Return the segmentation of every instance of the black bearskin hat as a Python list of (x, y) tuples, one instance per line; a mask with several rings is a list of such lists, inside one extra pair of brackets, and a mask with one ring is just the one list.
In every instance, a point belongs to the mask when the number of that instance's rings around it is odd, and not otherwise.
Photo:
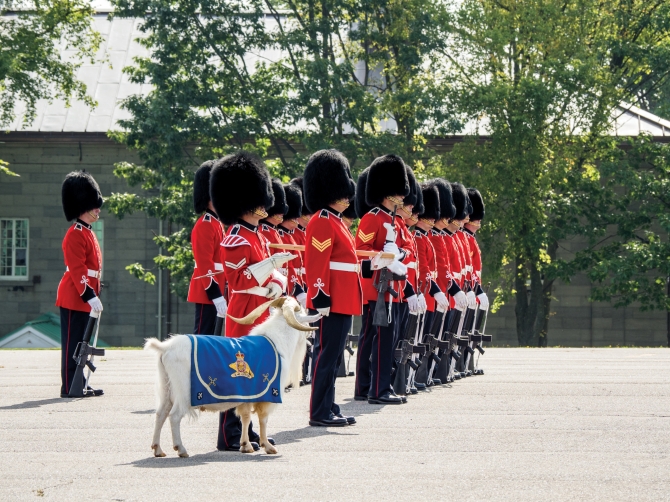
[(302, 202), (302, 206), (301, 215), (309, 215), (313, 214), (309, 210), (305, 204), (304, 190), (303, 185), (303, 177), (301, 176), (290, 180), (290, 184), (295, 186), (299, 188), (301, 195)]
[(368, 212), (372, 209), (366, 202), (366, 186), (369, 172), (370, 168), (368, 167), (362, 171), (358, 178), (355, 197), (355, 211), (358, 217), (361, 218)]
[(103, 203), (103, 199), (98, 185), (94, 178), (88, 173), (84, 171), (73, 171), (66, 176), (62, 186), (62, 205), (65, 216), (68, 221), (72, 221), (85, 212), (102, 207)]
[(284, 216), (288, 211), (289, 208), (287, 204), (285, 191), (283, 185), (279, 179), (272, 179), (271, 181), (274, 198), (274, 203), (271, 207), (267, 209), (268, 216), (280, 215)]
[(385, 155), (375, 159), (369, 167), (368, 181), (366, 185), (366, 194), (365, 196), (367, 205), (374, 207), (381, 204), (384, 199), (389, 196), (398, 195), (407, 196), (410, 192), (410, 186), (404, 161), (399, 157), (395, 155)]
[(302, 215), (303, 199), (301, 190), (297, 185), (290, 183), (283, 185), (286, 199), (286, 203), (288, 207), (288, 210), (283, 217), (288, 220), (298, 218)]
[(470, 221), (478, 221), (483, 220), (485, 213), (485, 207), (482, 196), (478, 190), (474, 188), (468, 188), (468, 196), (473, 208), (473, 210), (470, 216)]
[(245, 151), (241, 151), (228, 155), (215, 162), (211, 170), (210, 187), (210, 197), (216, 212), (220, 220), (227, 225), (235, 224), (241, 216), (259, 207), (269, 208), (273, 206), (274, 200), (270, 175), (262, 160), (255, 155)]
[(430, 184), (436, 187), (439, 195), (440, 211), (440, 218), (452, 219), (456, 213), (456, 208), (454, 204), (452, 192), (452, 188), (449, 182), (439, 178), (430, 181)]
[(205, 211), (210, 201), (209, 184), (211, 170), (215, 160), (210, 160), (203, 163), (195, 173), (193, 193), (194, 203), (194, 209), (197, 214), (201, 213)]
[(424, 200), (421, 185), (415, 180), (415, 189), (417, 196), (417, 200), (412, 210), (412, 213), (417, 215), (423, 213), (425, 209), (424, 204)]
[(460, 183), (455, 182), (451, 184), (454, 204), (456, 208), (456, 213), (453, 217), (453, 219), (458, 220), (462, 220), (466, 218), (469, 213), (468, 208), (468, 196), (466, 188)]
[(355, 199), (356, 198), (352, 198), (348, 207), (342, 212), (342, 216), (347, 218), (351, 220), (355, 220), (358, 217), (356, 208)]
[(313, 214), (340, 199), (350, 199), (355, 193), (356, 185), (352, 178), (348, 161), (341, 152), (333, 149), (317, 151), (308, 159), (303, 178), (303, 197), (310, 214)]
[(407, 177), (410, 189), (409, 194), (404, 198), (404, 203), (408, 205), (416, 205), (418, 198), (419, 190), (417, 182), (412, 170), (409, 166), (405, 165)]
[(439, 220), (440, 218), (440, 198), (438, 189), (434, 184), (428, 183), (421, 184), (424, 210), (420, 214), (419, 212), (421, 218)]

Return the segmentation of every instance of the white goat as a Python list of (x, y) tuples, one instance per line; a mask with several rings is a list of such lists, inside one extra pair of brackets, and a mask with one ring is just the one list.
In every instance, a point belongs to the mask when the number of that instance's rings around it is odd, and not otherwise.
[[(277, 454), (277, 449), (268, 442), (266, 426), (269, 414), (274, 411), (276, 404), (268, 402), (242, 403), (221, 403), (198, 406), (191, 406), (191, 342), (187, 335), (176, 335), (163, 342), (155, 338), (147, 339), (143, 348), (156, 351), (159, 355), (158, 361), (157, 396), (158, 400), (152, 448), (156, 457), (165, 457), (164, 453), (160, 446), (160, 433), (169, 414), (172, 433), (173, 447), (180, 457), (189, 457), (182, 443), (180, 432), (180, 422), (185, 415), (196, 416), (196, 410), (218, 412), (234, 408), (242, 423), (242, 437), (240, 443), (240, 452), (249, 453), (254, 451), (249, 439), (248, 431), (252, 411), (257, 414), (260, 424), (260, 444), (268, 454)], [(280, 388), (282, 392), (290, 384), (297, 388), (301, 379), (303, 362), (307, 347), (306, 332), (317, 329), (305, 324), (318, 320), (321, 316), (308, 316), (303, 314), (299, 305), (295, 299), (288, 297), (267, 302), (242, 319), (236, 320), (244, 324), (252, 324), (268, 307), (277, 307), (268, 319), (250, 331), (249, 335), (263, 335), (272, 341), (281, 359)]]

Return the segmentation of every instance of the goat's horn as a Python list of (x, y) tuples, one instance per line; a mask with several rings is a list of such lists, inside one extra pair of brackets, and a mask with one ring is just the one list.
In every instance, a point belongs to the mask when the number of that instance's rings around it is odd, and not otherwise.
[(286, 321), (289, 326), (300, 331), (314, 331), (318, 329), (318, 328), (302, 324), (296, 319), (295, 312), (290, 306), (285, 306), (287, 307), (283, 307), (282, 311)]
[(270, 305), (270, 307), (279, 308), (283, 308), (284, 302), (286, 301), (287, 297), (281, 297), (272, 301), (272, 302)]
[(270, 306), (275, 306), (274, 303), (284, 299), (280, 298), (280, 299), (268, 301), (260, 305), (244, 317), (240, 319), (234, 317), (229, 315), (226, 316), (235, 322), (240, 324), (247, 325), (253, 324)]

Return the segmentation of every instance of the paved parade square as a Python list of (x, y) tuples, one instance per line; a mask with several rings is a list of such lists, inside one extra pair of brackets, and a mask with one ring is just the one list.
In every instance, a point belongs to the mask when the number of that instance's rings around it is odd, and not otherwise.
[(415, 396), (404, 406), (380, 406), (352, 401), (354, 378), (337, 379), (337, 397), (345, 413), (356, 416), (357, 425), (330, 429), (308, 427), (309, 386), (292, 391), (269, 421), (270, 435), (276, 439), (279, 455), (228, 453), (215, 451), (217, 416), (207, 413), (194, 423), (183, 422), (182, 437), (191, 457), (181, 460), (171, 448), (169, 424), (163, 429), (162, 444), (169, 457), (153, 459), (150, 447), (153, 423), (155, 362), (153, 354), (138, 350), (109, 350), (93, 381), (105, 390), (105, 397), (78, 400), (58, 399), (60, 351), (0, 350), (0, 500), (111, 500), (122, 501), (185, 500), (511, 500), (670, 500), (670, 351), (666, 349), (492, 349), (480, 360), (487, 373)]

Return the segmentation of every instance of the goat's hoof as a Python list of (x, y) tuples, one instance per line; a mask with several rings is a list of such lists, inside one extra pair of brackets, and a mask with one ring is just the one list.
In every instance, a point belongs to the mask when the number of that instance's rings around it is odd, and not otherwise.
[(268, 442), (262, 445), (267, 455), (268, 454), (277, 454), (278, 451), (275, 446), (274, 446)]
[(162, 450), (159, 445), (155, 444), (151, 446), (151, 447), (154, 453), (154, 456), (157, 457), (165, 457), (166, 455)]
[(255, 451), (253, 447), (250, 443), (242, 443), (240, 447), (240, 452), (245, 453), (252, 453)]
[(188, 458), (189, 456), (189, 454), (185, 451), (178, 454), (178, 456), (182, 458)]

